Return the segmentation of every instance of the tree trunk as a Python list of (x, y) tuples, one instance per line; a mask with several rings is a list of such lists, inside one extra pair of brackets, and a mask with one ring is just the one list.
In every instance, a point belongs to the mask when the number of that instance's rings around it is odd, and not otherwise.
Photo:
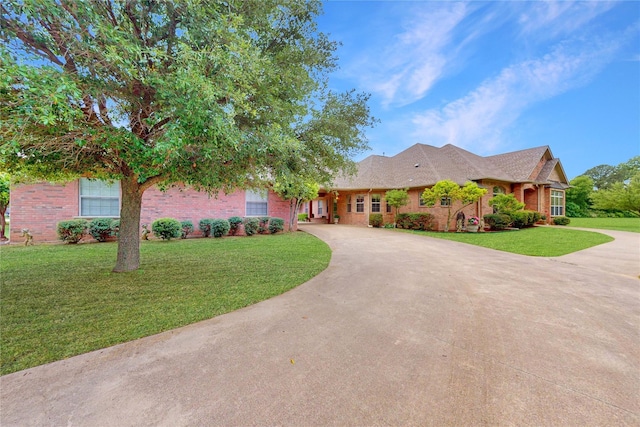
[(5, 236), (6, 222), (5, 216), (6, 212), (6, 206), (2, 208), (0, 208), (0, 240), (6, 240)]
[(113, 272), (120, 272), (133, 271), (139, 269), (140, 259), (140, 217), (143, 191), (134, 176), (126, 176), (121, 181), (121, 188), (122, 200), (120, 216), (120, 224), (118, 238), (118, 245), (117, 260)]

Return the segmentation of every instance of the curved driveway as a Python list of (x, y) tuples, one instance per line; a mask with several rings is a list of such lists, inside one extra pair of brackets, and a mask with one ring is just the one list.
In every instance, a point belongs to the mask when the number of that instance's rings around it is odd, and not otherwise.
[(553, 426), (640, 425), (640, 234), (608, 231), (617, 241), (555, 259), (526, 257), (452, 242), (385, 230), (333, 225), (305, 225), (300, 228), (325, 240), (334, 251), (329, 268), (291, 292), (238, 311), (165, 333), (1, 377), (0, 424), (4, 427), (21, 425), (116, 426), (381, 425), (459, 426), (474, 425)]

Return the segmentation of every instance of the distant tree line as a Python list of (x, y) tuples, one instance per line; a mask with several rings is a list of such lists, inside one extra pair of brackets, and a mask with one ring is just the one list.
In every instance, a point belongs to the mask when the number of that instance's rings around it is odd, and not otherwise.
[(567, 190), (566, 197), (566, 214), (570, 217), (640, 217), (640, 156), (635, 156), (629, 160), (616, 166), (600, 165), (592, 168), (570, 181), (572, 187)]

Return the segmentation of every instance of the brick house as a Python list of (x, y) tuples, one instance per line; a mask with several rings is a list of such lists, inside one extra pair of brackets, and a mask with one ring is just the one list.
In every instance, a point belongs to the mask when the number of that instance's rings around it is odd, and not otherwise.
[[(43, 183), (16, 185), (11, 188), (10, 195), (11, 217), (11, 230), (10, 241), (21, 242), (21, 229), (28, 228), (36, 241), (57, 241), (56, 227), (58, 222), (75, 218), (119, 217), (120, 203), (120, 188), (118, 183), (109, 184), (107, 182), (82, 178), (65, 184), (53, 184)], [(163, 217), (171, 217), (180, 220), (192, 220), (195, 229), (194, 236), (202, 235), (198, 229), (198, 222), (205, 218), (220, 218), (256, 216), (279, 217), (285, 219), (286, 228), (289, 211), (289, 202), (281, 199), (272, 191), (248, 191), (240, 190), (228, 195), (221, 193), (216, 197), (186, 187), (173, 187), (164, 192), (153, 186), (145, 192), (142, 200), (141, 224), (150, 224), (153, 220)], [(84, 238), (90, 240), (91, 236)]]
[[(384, 195), (387, 190), (408, 188), (410, 203), (399, 212), (428, 212), (434, 215), (437, 229), (442, 230), (447, 217), (446, 200), (433, 207), (426, 207), (419, 198), (425, 188), (432, 186), (440, 180), (449, 179), (461, 185), (470, 180), (487, 189), (487, 193), (479, 202), (466, 207), (463, 211), (467, 217), (474, 215), (480, 217), (494, 211), (487, 202), (498, 193), (513, 194), (520, 201), (526, 204), (525, 209), (540, 211), (550, 222), (554, 216), (565, 215), (565, 190), (570, 186), (559, 159), (554, 158), (549, 147), (544, 146), (491, 156), (483, 157), (449, 144), (439, 148), (423, 144), (417, 144), (391, 157), (372, 155), (359, 162), (356, 176), (349, 178), (340, 178), (334, 181), (332, 188), (321, 192), (318, 198), (308, 203), (303, 209), (316, 222), (331, 222), (335, 215), (340, 215), (340, 224), (367, 225), (370, 213), (382, 213), (386, 224), (394, 221), (395, 209), (385, 204)], [(449, 229), (455, 229), (454, 219)]]

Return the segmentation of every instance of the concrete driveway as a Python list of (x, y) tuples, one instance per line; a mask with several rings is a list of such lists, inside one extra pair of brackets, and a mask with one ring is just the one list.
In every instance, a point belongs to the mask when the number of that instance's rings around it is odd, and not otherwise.
[(0, 425), (4, 426), (250, 426), (391, 425), (450, 426), (603, 426), (640, 424), (640, 235), (621, 232), (605, 232), (616, 237), (614, 242), (555, 259), (525, 257), (451, 242), (385, 230), (333, 225), (305, 225), (301, 228), (325, 240), (334, 250), (329, 269), (290, 292), (248, 308), (176, 330), (1, 377)]

